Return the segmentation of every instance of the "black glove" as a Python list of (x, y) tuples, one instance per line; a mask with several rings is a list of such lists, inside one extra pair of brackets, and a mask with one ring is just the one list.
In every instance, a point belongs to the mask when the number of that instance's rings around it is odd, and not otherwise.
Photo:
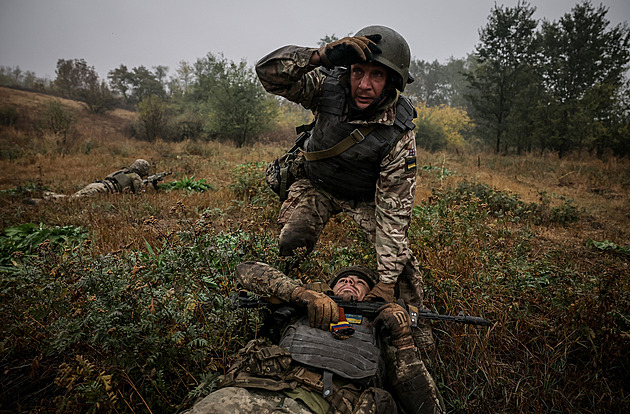
[(413, 346), (414, 342), (411, 331), (411, 320), (407, 311), (400, 305), (396, 303), (388, 303), (378, 310), (379, 314), (374, 321), (375, 325), (383, 324), (390, 332), (392, 345), (399, 349), (405, 349)]
[(322, 65), (329, 68), (336, 66), (349, 66), (355, 63), (368, 61), (372, 59), (373, 54), (379, 54), (383, 51), (375, 44), (382, 38), (379, 34), (354, 37), (347, 37), (325, 45), (318, 50)]

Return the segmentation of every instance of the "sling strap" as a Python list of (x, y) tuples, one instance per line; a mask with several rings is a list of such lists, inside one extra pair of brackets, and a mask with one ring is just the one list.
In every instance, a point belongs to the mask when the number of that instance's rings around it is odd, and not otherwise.
[(363, 141), (368, 134), (378, 127), (378, 125), (371, 125), (373, 126), (361, 127), (354, 130), (345, 138), (334, 146), (324, 150), (308, 152), (304, 152), (304, 158), (308, 161), (315, 161), (333, 157), (338, 155), (355, 145)]

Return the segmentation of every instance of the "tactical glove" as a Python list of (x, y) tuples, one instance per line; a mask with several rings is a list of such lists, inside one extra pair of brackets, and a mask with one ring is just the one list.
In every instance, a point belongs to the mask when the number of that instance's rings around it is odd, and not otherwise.
[(308, 289), (301, 286), (295, 289), (291, 294), (291, 299), (293, 303), (299, 306), (306, 305), (309, 317), (310, 325), (325, 330), (330, 330), (330, 323), (338, 323), (339, 319), (339, 309), (337, 304), (329, 297), (325, 294)]
[(411, 320), (407, 311), (400, 305), (396, 303), (388, 303), (378, 310), (379, 313), (374, 322), (376, 326), (383, 325), (390, 331), (392, 345), (399, 349), (405, 349), (413, 346), (414, 342), (411, 331)]
[(395, 302), (394, 291), (395, 283), (378, 282), (365, 297), (363, 301), (376, 301), (380, 299), (386, 302)]
[(371, 60), (373, 54), (381, 54), (381, 49), (374, 43), (382, 39), (380, 34), (353, 37), (347, 37), (325, 45), (318, 50), (322, 65), (329, 68), (337, 66), (349, 66), (355, 63), (363, 62)]

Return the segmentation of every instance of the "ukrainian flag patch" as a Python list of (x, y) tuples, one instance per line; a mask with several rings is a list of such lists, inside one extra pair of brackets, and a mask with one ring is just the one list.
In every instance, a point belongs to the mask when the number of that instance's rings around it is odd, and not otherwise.
[(406, 157), (405, 167), (405, 171), (411, 171), (416, 170), (417, 165), (416, 162), (416, 157)]

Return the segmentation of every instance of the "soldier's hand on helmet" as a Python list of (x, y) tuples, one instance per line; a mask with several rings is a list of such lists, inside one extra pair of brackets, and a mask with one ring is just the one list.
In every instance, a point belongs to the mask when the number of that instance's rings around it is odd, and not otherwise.
[(329, 297), (325, 294), (308, 289), (301, 286), (295, 289), (291, 295), (292, 302), (300, 306), (306, 306), (308, 311), (310, 325), (324, 330), (329, 330), (331, 323), (337, 323), (339, 320), (339, 309), (336, 303)]
[(380, 54), (381, 50), (376, 44), (382, 37), (378, 34), (364, 36), (346, 37), (336, 41), (327, 44), (321, 47), (318, 51), (322, 65), (327, 67), (342, 66), (348, 66), (357, 63), (371, 60), (373, 54)]
[(411, 332), (411, 320), (407, 311), (398, 303), (388, 303), (378, 310), (379, 313), (374, 322), (376, 326), (382, 325), (386, 327), (389, 331), (391, 335), (391, 341), (392, 345), (399, 349), (404, 349), (414, 346), (414, 341)]
[(378, 282), (365, 297), (363, 301), (376, 301), (381, 300), (387, 302), (395, 302), (395, 298), (394, 291), (395, 283)]

